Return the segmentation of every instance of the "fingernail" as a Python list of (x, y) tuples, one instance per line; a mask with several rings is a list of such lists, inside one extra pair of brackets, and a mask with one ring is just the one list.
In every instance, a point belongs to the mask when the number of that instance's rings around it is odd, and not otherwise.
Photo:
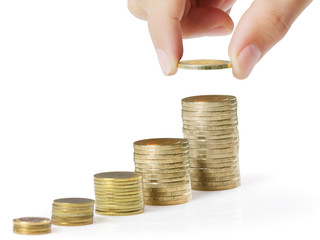
[(156, 49), (156, 50), (158, 57), (159, 62), (162, 70), (163, 74), (166, 75), (166, 76), (170, 74), (170, 69), (169, 60), (167, 54), (161, 49)]
[(243, 49), (238, 56), (236, 66), (235, 65), (237, 73), (237, 74), (239, 77), (240, 78), (246, 78), (251, 72), (259, 60), (261, 56), (261, 52), (259, 48), (254, 44), (250, 44)]
[(221, 26), (220, 27), (216, 27), (209, 30), (205, 35), (206, 36), (221, 36), (230, 34), (233, 31), (225, 27)]

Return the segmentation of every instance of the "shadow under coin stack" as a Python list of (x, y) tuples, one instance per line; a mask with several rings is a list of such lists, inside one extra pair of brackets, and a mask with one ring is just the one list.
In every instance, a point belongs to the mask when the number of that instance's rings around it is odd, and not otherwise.
[(94, 175), (94, 179), (96, 202), (96, 213), (102, 215), (109, 215), (118, 216), (131, 215), (136, 214), (143, 213), (144, 209), (143, 193), (142, 184), (142, 175), (138, 173), (132, 172), (105, 172)]
[(56, 225), (65, 226), (76, 226), (92, 224), (93, 222), (93, 217), (94, 205), (95, 201), (91, 199), (83, 198), (60, 198), (62, 199), (57, 199), (53, 201), (52, 208), (52, 224)]
[(51, 231), (51, 220), (47, 218), (37, 217), (24, 217), (20, 218), (17, 218), (13, 220), (13, 232), (15, 233), (29, 235), (36, 235), (50, 233)]
[(239, 146), (238, 132), (237, 127), (238, 123), (237, 116), (237, 102), (236, 97), (225, 95), (207, 95), (205, 96), (195, 96), (182, 99), (182, 107), (183, 129), (184, 136), (189, 142), (189, 148), (190, 170), (191, 182), (193, 190), (205, 190), (207, 191), (231, 189), (240, 186), (240, 177), (238, 156)]
[(137, 141), (134, 144), (134, 151), (135, 171), (141, 173), (143, 176), (143, 180), (144, 200), (146, 205), (172, 205), (185, 203), (191, 200), (191, 190), (189, 169), (188, 148), (188, 142), (186, 139), (168, 138), (161, 138), (157, 139), (149, 139)]

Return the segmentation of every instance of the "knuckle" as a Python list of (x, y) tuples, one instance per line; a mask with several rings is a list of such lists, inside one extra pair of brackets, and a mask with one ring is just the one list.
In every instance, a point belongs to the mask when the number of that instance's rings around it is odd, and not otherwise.
[(268, 14), (266, 18), (266, 22), (265, 26), (267, 31), (266, 32), (267, 36), (269, 37), (272, 42), (277, 42), (283, 38), (289, 30), (291, 24), (288, 18), (282, 13), (277, 10), (273, 10), (268, 13)]

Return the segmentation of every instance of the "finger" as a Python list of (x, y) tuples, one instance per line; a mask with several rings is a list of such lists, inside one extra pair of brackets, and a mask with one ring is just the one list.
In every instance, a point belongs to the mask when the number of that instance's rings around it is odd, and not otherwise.
[(145, 20), (147, 19), (147, 14), (146, 12), (139, 3), (138, 0), (128, 0), (128, 10), (136, 17), (140, 19)]
[(188, 38), (206, 36), (212, 36), (225, 35), (230, 34), (233, 30), (234, 25), (232, 20), (228, 14), (221, 10), (216, 8), (205, 8), (199, 7), (197, 8), (192, 8), (187, 16), (182, 19), (181, 23), (182, 33), (184, 38)]
[(229, 46), (229, 53), (233, 66), (233, 72), (234, 76), (240, 79), (246, 78), (250, 73), (256, 64), (266, 53), (270, 49), (279, 41), (282, 39), (287, 32), (294, 21), (299, 15), (308, 5), (313, 0), (284, 0), (280, 1), (276, 0), (256, 0), (242, 17), (236, 29)]
[(222, 11), (226, 11), (230, 9), (234, 4), (237, 1), (235, 0), (198, 0), (197, 3), (197, 7), (214, 8), (218, 8), (222, 10)]
[(160, 65), (164, 74), (169, 75), (176, 73), (177, 69), (177, 62), (181, 59), (183, 51), (182, 40), (182, 35), (180, 27), (180, 21), (183, 17), (186, 1), (187, 0), (151, 0), (148, 9), (148, 21), (149, 31), (155, 48), (157, 52)]

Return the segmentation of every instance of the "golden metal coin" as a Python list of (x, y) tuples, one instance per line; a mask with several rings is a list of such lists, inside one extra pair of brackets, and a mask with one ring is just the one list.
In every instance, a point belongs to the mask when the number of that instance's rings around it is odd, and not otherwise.
[(195, 104), (199, 104), (207, 103), (211, 104), (220, 103), (226, 103), (228, 104), (236, 102), (236, 97), (231, 95), (197, 95), (199, 96), (194, 96), (183, 98), (181, 102), (184, 104), (189, 104), (187, 103)]
[(134, 181), (138, 179), (141, 179), (142, 177), (141, 175), (135, 172), (102, 172), (104, 173), (99, 173), (94, 175), (94, 178), (101, 180), (111, 181), (120, 182)]
[[(236, 128), (228, 128), (230, 129), (214, 130), (195, 130), (183, 129), (183, 133), (186, 134), (194, 136), (215, 136), (231, 134), (238, 132)], [(189, 139), (189, 141), (191, 140), (193, 139)]]
[(230, 61), (222, 60), (201, 59), (196, 59), (198, 60), (188, 60), (180, 61), (178, 64), (178, 68), (188, 69), (197, 70), (213, 70), (220, 69), (231, 68), (232, 66), (231, 62)]
[(183, 104), (182, 109), (183, 111), (196, 112), (204, 112), (211, 111), (209, 112), (222, 111), (237, 111), (237, 104), (235, 101), (235, 103), (219, 106), (203, 106), (198, 104), (193, 106)]
[(238, 124), (238, 118), (232, 118), (230, 119), (218, 120), (200, 121), (187, 120), (183, 119), (183, 124), (186, 125), (201, 127), (214, 126), (219, 126), (230, 125), (230, 124), (234, 125)]
[[(199, 111), (195, 112), (187, 111), (182, 109), (182, 116), (191, 117), (217, 117), (227, 115), (233, 115), (237, 114), (237, 111), (231, 111), (233, 110), (225, 111)], [(223, 120), (211, 120), (214, 121), (225, 121)], [(236, 117), (235, 117), (236, 119), (238, 118)]]
[(241, 184), (242, 183), (238, 182), (237, 183), (229, 185), (221, 186), (206, 186), (194, 185), (192, 186), (192, 190), (209, 191), (216, 191), (232, 189), (240, 186)]
[(172, 147), (173, 146), (179, 146), (187, 144), (187, 140), (186, 139), (178, 138), (156, 138), (152, 139), (147, 139), (141, 140), (134, 142), (134, 147), (143, 147), (147, 148), (151, 147), (164, 149), (168, 146), (170, 150)]
[(19, 218), (13, 219), (13, 232), (19, 234), (34, 235), (50, 233), (51, 231), (51, 219), (47, 218), (39, 217), (21, 217), (23, 218)]
[(78, 207), (86, 206), (90, 206), (94, 205), (95, 201), (93, 199), (85, 198), (62, 198), (58, 199), (55, 199), (53, 202), (54, 205), (65, 206), (75, 207), (80, 206)]
[(111, 211), (103, 211), (96, 209), (96, 213), (100, 215), (113, 216), (124, 216), (131, 215), (140, 214), (144, 212), (144, 209), (140, 209), (135, 211), (127, 211), (123, 212)]
[(174, 149), (161, 151), (152, 149), (150, 150), (144, 150), (136, 149), (133, 151), (137, 154), (146, 155), (152, 154), (153, 155), (164, 155), (181, 154), (187, 154), (188, 152), (188, 147), (186, 147), (184, 148)]
[(145, 200), (145, 205), (159, 206), (163, 206), (174, 205), (183, 204), (188, 202), (192, 200), (192, 197), (191, 196), (180, 200), (164, 201), (147, 200)]
[(231, 113), (229, 114), (223, 114), (215, 116), (192, 116), (182, 115), (182, 117), (184, 120), (195, 121), (217, 121), (230, 119), (235, 118), (237, 118), (237, 113)]

